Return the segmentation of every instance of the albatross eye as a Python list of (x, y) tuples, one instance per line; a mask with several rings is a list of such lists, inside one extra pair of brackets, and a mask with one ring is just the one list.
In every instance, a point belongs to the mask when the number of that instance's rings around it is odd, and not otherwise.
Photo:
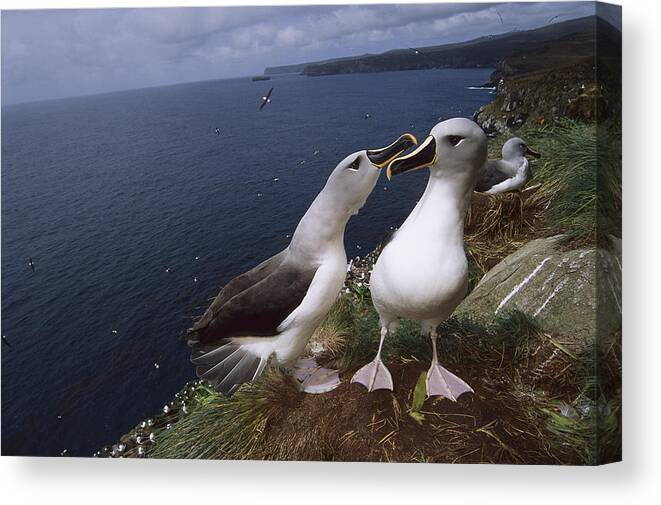
[(448, 138), (449, 143), (454, 147), (456, 147), (463, 139), (464, 141), (464, 137), (453, 135), (449, 135)]
[(355, 171), (358, 171), (360, 166), (360, 157), (357, 157), (347, 168), (347, 169)]

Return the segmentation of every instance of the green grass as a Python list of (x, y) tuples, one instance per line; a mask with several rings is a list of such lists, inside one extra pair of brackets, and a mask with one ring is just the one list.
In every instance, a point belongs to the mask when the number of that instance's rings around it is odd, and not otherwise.
[(621, 134), (618, 128), (566, 120), (542, 127), (528, 127), (516, 133), (542, 154), (542, 159), (533, 166), (534, 179), (531, 184), (542, 183), (541, 187), (536, 196), (546, 201), (548, 205), (544, 215), (544, 224), (555, 231), (562, 231), (572, 238), (589, 237), (606, 232), (621, 237)]
[(266, 424), (274, 412), (278, 412), (287, 406), (286, 393), (290, 392), (294, 396), (298, 393), (293, 384), (278, 371), (270, 369), (256, 383), (243, 385), (231, 399), (226, 398), (203, 384), (197, 385), (188, 406), (188, 413), (180, 416), (179, 420), (169, 429), (161, 431), (157, 437), (158, 441), (148, 453), (148, 457), (161, 458), (247, 459), (255, 458), (263, 441)]

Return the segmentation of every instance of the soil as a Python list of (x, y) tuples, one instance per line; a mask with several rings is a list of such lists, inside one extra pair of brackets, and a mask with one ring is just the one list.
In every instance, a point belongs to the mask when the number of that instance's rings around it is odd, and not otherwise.
[(413, 393), (420, 374), (426, 371), (428, 363), (415, 360), (407, 363), (388, 364), (396, 388), (393, 392), (381, 390), (368, 393), (362, 385), (349, 383), (350, 375), (342, 376), (343, 384), (333, 391), (320, 396), (300, 393), (290, 384), (286, 409), (281, 409), (282, 417), (269, 419), (262, 458), (277, 459), (351, 461), (476, 463), (512, 463), (541, 464), (576, 463), (564, 455), (548, 452), (540, 434), (522, 410), (529, 401), (512, 393), (510, 381), (497, 377), (485, 380), (476, 370), (457, 371), (474, 388), (475, 394), (463, 394), (456, 403), (440, 397), (427, 399), (419, 412), (425, 417), (419, 422), (409, 414)]

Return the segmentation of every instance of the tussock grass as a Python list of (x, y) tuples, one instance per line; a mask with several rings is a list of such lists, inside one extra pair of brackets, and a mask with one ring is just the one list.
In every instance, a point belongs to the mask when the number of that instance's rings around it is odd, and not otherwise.
[[(385, 343), (383, 357), (396, 383), (395, 391), (368, 393), (361, 386), (348, 384), (348, 377), (375, 355), (379, 336), (376, 312), (368, 307), (351, 304), (352, 295), (344, 294), (324, 324), (351, 330), (354, 337), (343, 342), (335, 363), (339, 366), (345, 382), (335, 391), (322, 395), (304, 395), (288, 377), (271, 368), (255, 384), (246, 384), (229, 400), (201, 383), (190, 384), (186, 399), (187, 411), (170, 418), (171, 427), (165, 430), (163, 422), (156, 421), (156, 441), (148, 447), (147, 458), (180, 458), (312, 460), (593, 464), (597, 461), (618, 459), (619, 389), (595, 380), (595, 355), (589, 351), (579, 355), (564, 347), (558, 337), (544, 333), (533, 321), (517, 311), (504, 314), (490, 326), (483, 327), (466, 318), (451, 318), (440, 327), (440, 354), (443, 365), (469, 381), (477, 394), (463, 396), (458, 403), (424, 398), (420, 384), (429, 365), (430, 346), (427, 338), (420, 336), (418, 324), (406, 323)], [(610, 368), (606, 383), (620, 373), (615, 351), (604, 357)]]
[(344, 352), (347, 342), (352, 337), (354, 324), (352, 296), (341, 295), (331, 309), (320, 326), (311, 338), (306, 348), (306, 354), (311, 355), (318, 355), (322, 354), (334, 358), (340, 357)]
[(170, 429), (162, 431), (158, 436), (158, 442), (148, 454), (149, 457), (160, 458), (251, 459), (258, 457), (259, 451), (264, 441), (265, 429), (268, 421), (288, 410), (300, 393), (291, 380), (275, 369), (266, 371), (260, 380), (255, 383), (243, 385), (230, 400), (202, 384), (197, 386), (193, 401), (188, 406), (188, 413), (182, 416)]

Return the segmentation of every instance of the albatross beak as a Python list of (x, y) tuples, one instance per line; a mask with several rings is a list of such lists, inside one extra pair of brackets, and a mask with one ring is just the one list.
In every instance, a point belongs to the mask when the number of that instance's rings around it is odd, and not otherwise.
[(541, 154), (537, 151), (534, 150), (527, 146), (526, 147), (526, 154), (527, 154), (539, 159), (541, 156)]
[(402, 153), (409, 148), (417, 145), (417, 140), (413, 134), (405, 133), (399, 137), (396, 141), (386, 147), (379, 149), (367, 150), (366, 153), (371, 163), (376, 167), (380, 169), (382, 168)]
[(416, 150), (404, 156), (395, 159), (387, 166), (387, 176), (389, 181), (393, 175), (397, 175), (409, 171), (418, 169), (426, 166), (433, 165), (436, 161), (437, 157), (436, 152), (436, 142), (434, 136), (430, 135), (425, 140)]

